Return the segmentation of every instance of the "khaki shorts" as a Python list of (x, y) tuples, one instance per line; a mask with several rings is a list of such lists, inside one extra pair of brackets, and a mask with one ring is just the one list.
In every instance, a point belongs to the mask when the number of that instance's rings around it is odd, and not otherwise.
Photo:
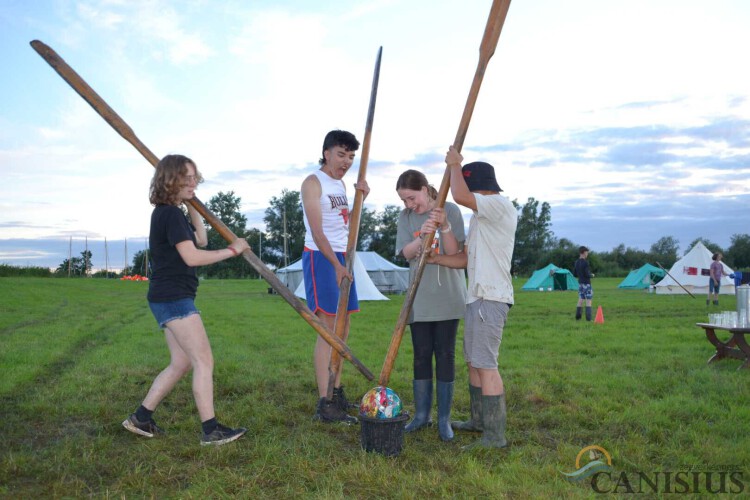
[(499, 367), (497, 361), (504, 327), (510, 307), (509, 304), (495, 301), (488, 301), (480, 299), (467, 305), (465, 313), (464, 332), (464, 360), (474, 368), (485, 369), (491, 369)]

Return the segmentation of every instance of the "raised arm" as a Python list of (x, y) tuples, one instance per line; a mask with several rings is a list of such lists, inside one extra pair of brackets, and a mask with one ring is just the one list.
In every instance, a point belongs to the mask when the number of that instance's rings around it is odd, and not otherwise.
[(470, 192), (463, 177), (462, 168), (463, 156), (451, 145), (446, 156), (446, 163), (450, 171), (450, 186), (452, 197), (456, 203), (476, 211), (477, 209), (476, 200), (474, 194)]

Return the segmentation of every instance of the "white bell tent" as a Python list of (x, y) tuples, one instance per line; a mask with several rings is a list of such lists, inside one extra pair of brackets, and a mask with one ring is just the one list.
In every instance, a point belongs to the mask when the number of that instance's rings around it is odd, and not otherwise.
[[(364, 266), (359, 256), (360, 252), (356, 252), (353, 265), (354, 277), (356, 283), (358, 298), (360, 300), (389, 300), (377, 288)], [(276, 272), (277, 277), (288, 287), (293, 290), (296, 296), (305, 299), (305, 287), (302, 269), (302, 260), (300, 259), (284, 268), (278, 269)]]
[[(712, 253), (699, 240), (689, 252), (672, 266), (668, 273), (660, 282), (655, 285), (656, 294), (686, 294), (682, 287), (686, 288), (692, 295), (707, 295), (709, 288), (709, 270), (712, 263)], [(727, 276), (723, 276), (720, 282), (720, 294), (735, 294), (734, 281)], [(729, 274), (734, 273), (732, 269), (722, 262), (724, 272)]]

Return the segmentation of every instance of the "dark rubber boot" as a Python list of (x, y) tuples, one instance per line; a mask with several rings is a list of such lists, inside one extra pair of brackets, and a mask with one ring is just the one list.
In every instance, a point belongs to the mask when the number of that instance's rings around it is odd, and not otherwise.
[(588, 306), (585, 309), (586, 321), (591, 321), (592, 317), (592, 308)]
[(581, 307), (577, 307), (576, 310), (575, 320), (580, 320), (582, 316), (582, 309)]
[(455, 437), (451, 427), (450, 418), (454, 389), (454, 382), (442, 382), (438, 380), (436, 386), (438, 413), (438, 429), (441, 440), (446, 441), (450, 441)]
[(503, 448), (507, 446), (507, 441), (505, 437), (506, 417), (505, 395), (503, 394), (498, 396), (482, 396), (483, 433), (481, 439), (464, 448), (466, 450), (477, 448)]
[(404, 429), (407, 433), (416, 431), (430, 424), (430, 415), (432, 403), (432, 398), (433, 386), (432, 379), (427, 379), (423, 380), (413, 380), (413, 389), (415, 405), (415, 416)]
[(481, 387), (476, 387), (470, 384), (469, 383), (470, 405), (470, 419), (467, 421), (455, 421), (451, 422), (451, 426), (455, 430), (475, 432), (482, 432), (482, 422)]

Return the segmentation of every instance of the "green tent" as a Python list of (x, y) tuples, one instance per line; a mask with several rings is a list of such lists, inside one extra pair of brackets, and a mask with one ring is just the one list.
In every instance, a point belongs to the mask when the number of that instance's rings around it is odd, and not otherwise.
[(658, 282), (665, 276), (665, 270), (647, 263), (637, 270), (632, 270), (628, 275), (618, 286), (618, 288), (631, 289), (645, 289)]
[(535, 271), (523, 287), (522, 290), (533, 291), (564, 290), (578, 290), (578, 283), (570, 271), (566, 269), (560, 268), (550, 263), (549, 265), (541, 269)]

